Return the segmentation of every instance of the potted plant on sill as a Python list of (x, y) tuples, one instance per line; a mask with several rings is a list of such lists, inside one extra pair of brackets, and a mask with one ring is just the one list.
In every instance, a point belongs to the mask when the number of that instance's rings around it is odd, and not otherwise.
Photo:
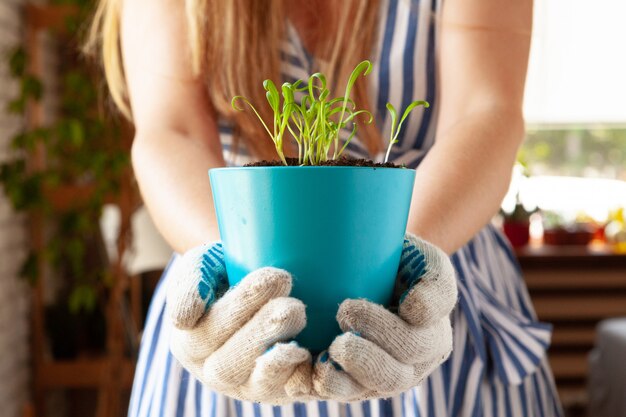
[(519, 200), (519, 195), (518, 197), (513, 211), (509, 213), (501, 210), (501, 214), (503, 219), (503, 231), (513, 247), (518, 248), (525, 246), (530, 242), (530, 219), (533, 213), (537, 212), (537, 208), (528, 211)]
[[(252, 103), (242, 96), (233, 97), (233, 108), (242, 110), (236, 103), (243, 102), (255, 113), (274, 142), (280, 161), (255, 163), (244, 167), (211, 169), (209, 173), (230, 285), (234, 285), (252, 270), (266, 266), (281, 267), (291, 272), (294, 278), (293, 296), (303, 300), (307, 307), (308, 324), (296, 340), (313, 351), (322, 351), (340, 331), (335, 319), (338, 306), (346, 298), (365, 298), (384, 305), (390, 304), (402, 248), (416, 171), (387, 162), (391, 146), (397, 142), (398, 133), (411, 110), (420, 105), (428, 107), (428, 102), (418, 101), (409, 104), (400, 118), (392, 105), (386, 104), (392, 119), (389, 147), (384, 163), (348, 159), (341, 156), (350, 140), (355, 136), (359, 115), (369, 124), (374, 118), (369, 111), (356, 108), (349, 95), (358, 76), (369, 74), (372, 63), (363, 60), (351, 73), (343, 97), (331, 98), (325, 76), (319, 73), (313, 74), (306, 83), (300, 80), (282, 85), (280, 93), (272, 81), (264, 81), (266, 96), (274, 114), (273, 127), (267, 126)], [(284, 142), (290, 133), (299, 150), (297, 158), (287, 158), (284, 153)], [(339, 131), (349, 127), (352, 133), (343, 145), (339, 142)], [(304, 95), (300, 103), (294, 98), (299, 94)]]

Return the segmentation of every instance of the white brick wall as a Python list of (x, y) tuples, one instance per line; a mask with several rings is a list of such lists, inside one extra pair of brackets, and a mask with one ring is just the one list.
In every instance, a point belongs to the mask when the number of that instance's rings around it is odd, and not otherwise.
[[(29, 345), (28, 332), (29, 328), (28, 317), (29, 304), (26, 285), (18, 278), (18, 273), (26, 251), (25, 246), (26, 237), (23, 226), (23, 217), (15, 214), (0, 187), (0, 411), (0, 415), (8, 417), (20, 417), (24, 402), (28, 399), (28, 382), (29, 376), (28, 359)], [(7, 101), (17, 92), (17, 85), (10, 79), (6, 62), (7, 51), (19, 42), (21, 34), (20, 7), (22, 0), (1, 0), (0, 5), (0, 161), (6, 161), (10, 156), (8, 144), (13, 133), (20, 128), (20, 119), (6, 114), (5, 110)]]

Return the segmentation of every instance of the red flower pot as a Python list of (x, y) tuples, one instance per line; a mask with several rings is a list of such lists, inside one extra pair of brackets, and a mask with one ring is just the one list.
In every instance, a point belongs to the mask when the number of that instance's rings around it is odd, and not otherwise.
[(521, 247), (527, 245), (529, 241), (530, 237), (529, 229), (530, 223), (528, 222), (508, 222), (504, 221), (503, 228), (505, 234), (509, 240), (513, 247)]

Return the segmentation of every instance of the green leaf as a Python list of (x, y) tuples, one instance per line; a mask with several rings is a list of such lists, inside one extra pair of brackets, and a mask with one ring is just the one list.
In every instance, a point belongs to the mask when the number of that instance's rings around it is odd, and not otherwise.
[(38, 261), (36, 253), (31, 251), (22, 265), (20, 272), (20, 276), (24, 279), (28, 281), (31, 285), (36, 283), (39, 273)]
[(389, 157), (392, 146), (395, 144), (396, 136), (395, 131), (396, 133), (397, 116), (397, 112), (395, 108), (391, 103), (386, 103), (386, 107), (390, 114), (391, 118), (390, 137), (388, 146), (384, 161), (387, 162)]
[(372, 65), (369, 60), (365, 60), (358, 64), (352, 72), (349, 78), (346, 89), (345, 98), (347, 99), (351, 90), (355, 83), (357, 78), (362, 74), (364, 76), (368, 75), (372, 69)]
[[(314, 90), (317, 90), (321, 93), (326, 90), (327, 82), (325, 75), (321, 73), (314, 73), (309, 77), (308, 86), (309, 95), (312, 100), (316, 101)], [(315, 85), (318, 80), (320, 85)], [(321, 101), (323, 99), (319, 98), (321, 99), (316, 99)]]
[(97, 295), (94, 287), (85, 285), (81, 285), (75, 287), (72, 291), (69, 297), (68, 302), (68, 306), (71, 312), (76, 314), (82, 311), (89, 312), (93, 311), (96, 306), (97, 300)]
[(341, 109), (341, 105), (342, 107), (345, 101), (347, 103), (346, 104), (351, 106), (351, 110), (355, 110), (356, 106), (355, 102), (352, 99), (343, 97), (338, 97), (328, 101), (328, 106), (332, 106), (336, 104), (340, 104), (340, 106), (335, 108), (336, 109)]
[(71, 141), (74, 146), (79, 147), (83, 144), (85, 137), (83, 124), (78, 120), (74, 119), (75, 120), (70, 120), (69, 125), (69, 137)]
[(425, 101), (415, 101), (411, 103), (410, 103), (405, 110), (399, 123), (398, 126), (394, 140), (398, 136), (404, 121), (408, 116), (411, 111), (416, 107), (421, 105), (425, 108), (429, 108), (429, 103)]
[(357, 131), (357, 123), (353, 124), (353, 128), (349, 137), (345, 142), (343, 146), (337, 155), (339, 157), (343, 153), (345, 149), (351, 141), (355, 136)]
[(395, 134), (397, 123), (397, 111), (394, 106), (390, 103), (386, 103), (386, 107), (390, 114), (391, 118), (391, 126), (390, 137), (390, 141), (393, 141)]
[(9, 66), (10, 74), (14, 77), (22, 77), (26, 71), (27, 61), (27, 57), (26, 52), (24, 48), (20, 46), (12, 51), (9, 57)]
[(22, 97), (9, 101), (7, 105), (7, 110), (9, 113), (16, 114), (21, 114), (25, 112), (26, 104), (26, 100)]
[(294, 104), (295, 100), (294, 95), (294, 85), (290, 83), (286, 82), (281, 86), (283, 98), (284, 105), (283, 103), (283, 112), (286, 107), (287, 107), (293, 104)]
[(398, 138), (403, 123), (413, 109), (418, 106), (422, 105), (426, 108), (429, 108), (429, 103), (425, 101), (414, 101), (408, 105), (403, 114), (399, 122), (396, 127), (398, 119), (398, 115), (396, 110), (391, 103), (387, 103), (386, 107), (390, 113), (391, 117), (391, 125), (390, 138), (388, 148), (385, 157), (384, 162), (387, 162), (390, 154), (391, 149), (394, 144), (398, 142), (397, 138)]
[(40, 100), (43, 94), (43, 85), (39, 79), (31, 75), (26, 75), (22, 80), (22, 93), (23, 97), (28, 98), (32, 98), (36, 100)]
[(271, 80), (268, 79), (263, 82), (263, 88), (267, 91), (266, 96), (269, 103), (272, 109), (275, 113), (279, 112), (280, 102), (280, 97), (277, 89), (275, 85)]
[(352, 122), (357, 116), (361, 115), (365, 115), (368, 117), (364, 121), (365, 124), (369, 124), (372, 123), (374, 118), (371, 112), (367, 110), (359, 110), (354, 112), (350, 112), (349, 116), (343, 120), (342, 127), (346, 126), (348, 122), (349, 123)]
[[(342, 125), (344, 115), (347, 108), (348, 101), (353, 87), (357, 79), (361, 74), (365, 76), (370, 73), (372, 69), (372, 65), (370, 61), (366, 60), (358, 64), (352, 72), (348, 80), (345, 91), (341, 114), (339, 118), (339, 125)], [(333, 157), (337, 157), (337, 154), (339, 142), (339, 132), (338, 130), (334, 138), (335, 142), (335, 153)]]

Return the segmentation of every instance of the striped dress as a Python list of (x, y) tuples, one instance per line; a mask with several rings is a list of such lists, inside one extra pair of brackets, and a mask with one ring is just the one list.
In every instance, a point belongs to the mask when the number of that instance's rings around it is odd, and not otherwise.
[[(451, 257), (457, 272), (460, 300), (453, 314), (454, 346), (451, 357), (422, 384), (395, 397), (348, 403), (317, 401), (278, 406), (234, 400), (205, 388), (180, 366), (169, 350), (170, 323), (164, 314), (166, 271), (155, 293), (148, 315), (135, 376), (129, 411), (131, 417), (159, 416), (246, 417), (346, 417), (543, 416), (562, 416), (551, 370), (545, 357), (551, 334), (550, 325), (538, 322), (517, 264), (508, 244), (498, 231), (487, 225), (466, 245)], [(417, 167), (435, 140), (435, 122), (438, 110), (436, 69), (437, 29), (433, 22), (441, 7), (439, 0), (387, 0), (382, 2), (378, 34), (371, 59), (374, 64), (374, 70), (368, 75), (379, 124), (388, 133), (390, 121), (386, 116), (385, 105), (388, 101), (401, 110), (414, 99), (425, 99), (431, 103), (431, 109), (415, 111), (407, 122), (390, 159), (399, 164)], [(282, 46), (283, 78), (287, 80), (305, 78), (315, 70), (314, 60), (305, 49), (294, 28), (288, 23), (287, 36)], [(231, 151), (231, 129), (221, 124), (220, 131), (225, 158), (230, 166), (244, 164), (249, 158), (240, 146), (236, 154)], [(346, 148), (352, 156), (368, 157), (366, 150), (357, 140)]]

